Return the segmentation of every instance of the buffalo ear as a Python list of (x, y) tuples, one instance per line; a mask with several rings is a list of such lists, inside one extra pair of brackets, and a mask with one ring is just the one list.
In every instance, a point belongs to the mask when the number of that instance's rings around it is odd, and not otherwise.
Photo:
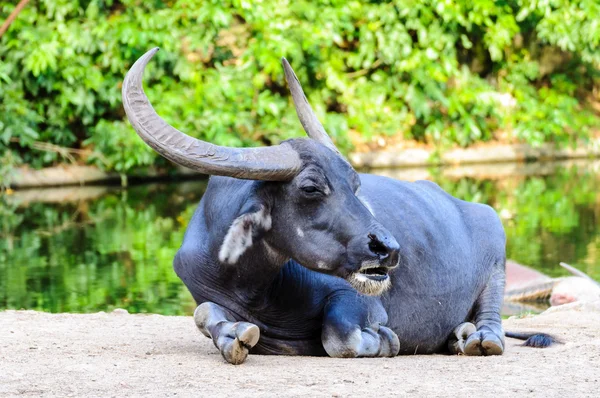
[(235, 264), (248, 248), (252, 246), (254, 242), (259, 240), (266, 231), (270, 230), (272, 221), (269, 209), (265, 205), (254, 202), (245, 206), (242, 210), (242, 214), (235, 219), (229, 229), (226, 235), (219, 251), (219, 260), (224, 263)]

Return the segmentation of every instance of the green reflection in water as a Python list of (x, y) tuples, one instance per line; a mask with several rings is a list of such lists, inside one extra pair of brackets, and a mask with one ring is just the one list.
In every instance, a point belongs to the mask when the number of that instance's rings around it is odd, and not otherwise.
[(132, 312), (146, 312), (166, 314), (190, 313), (193, 309), (193, 300), (172, 269), (172, 260), (182, 241), (186, 224), (205, 188), (204, 182), (190, 184), (137, 186), (124, 191), (114, 191), (103, 195), (98, 199), (57, 204), (34, 203), (27, 206), (18, 206), (9, 196), (2, 201), (2, 224), (0, 244), (0, 308), (32, 309), (54, 312), (91, 312), (116, 308), (125, 308)]
[[(91, 312), (121, 307), (130, 311), (166, 314), (190, 314), (193, 310), (193, 300), (172, 269), (172, 260), (183, 238), (185, 227), (206, 187), (206, 181), (173, 184), (137, 186), (124, 190), (108, 190), (104, 188), (85, 188), (93, 191), (96, 198), (74, 200), (70, 197), (54, 203), (27, 202), (28, 190), (0, 198), (0, 308), (31, 309), (55, 312)], [(598, 257), (600, 250), (600, 198), (597, 193), (599, 174), (585, 168), (568, 168), (544, 177), (509, 177), (498, 180), (452, 179), (442, 177), (440, 173), (434, 178), (445, 190), (462, 199), (490, 204), (501, 214), (508, 237), (508, 257), (554, 276), (567, 274), (557, 265), (561, 260), (574, 265), (600, 280)], [(65, 190), (44, 191), (41, 198), (46, 202), (59, 200), (52, 195)], [(81, 189), (70, 189), (73, 195), (83, 197)]]

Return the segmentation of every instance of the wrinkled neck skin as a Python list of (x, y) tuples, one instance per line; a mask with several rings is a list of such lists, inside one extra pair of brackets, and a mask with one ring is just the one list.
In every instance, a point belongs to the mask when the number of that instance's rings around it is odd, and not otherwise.
[[(249, 210), (263, 207), (268, 211), (271, 205), (265, 192), (268, 184), (274, 184), (257, 181), (238, 180), (222, 177), (212, 177), (205, 195), (206, 199), (202, 205), (203, 220), (193, 220), (198, 217), (195, 215), (191, 222), (204, 221), (206, 230), (199, 238), (207, 239), (203, 245), (204, 259), (195, 264), (195, 282), (202, 286), (201, 291), (211, 290), (205, 297), (209, 301), (214, 300), (214, 296), (223, 297), (227, 303), (239, 303), (246, 309), (255, 309), (263, 305), (268, 298), (268, 294), (275, 286), (281, 270), (290, 257), (274, 248), (270, 231), (261, 232), (253, 236), (251, 246), (246, 249), (233, 264), (221, 261), (219, 255), (228, 233), (238, 218)], [(196, 224), (188, 226), (188, 230), (195, 230)], [(212, 200), (215, 196), (221, 200)], [(234, 308), (230, 309), (237, 312)]]
[(255, 309), (262, 306), (269, 296), (266, 292), (271, 292), (274, 288), (283, 266), (290, 258), (274, 250), (272, 247), (264, 238), (257, 242), (233, 265), (219, 263), (220, 268), (219, 272), (223, 275), (227, 275), (230, 268), (235, 268), (235, 285), (234, 290), (238, 296), (243, 295), (244, 303), (248, 306)]

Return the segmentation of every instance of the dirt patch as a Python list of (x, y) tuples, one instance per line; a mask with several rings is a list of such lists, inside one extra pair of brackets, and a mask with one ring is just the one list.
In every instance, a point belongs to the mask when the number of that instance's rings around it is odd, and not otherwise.
[(251, 355), (246, 363), (240, 366), (227, 365), (209, 340), (196, 331), (191, 317), (171, 317), (155, 315), (132, 315), (119, 313), (77, 314), (51, 314), (28, 311), (6, 311), (0, 313), (0, 396), (237, 396), (362, 396), (478, 396), (511, 397), (524, 395), (550, 397), (595, 397), (600, 389), (600, 302), (586, 304), (578, 303), (552, 308), (541, 315), (505, 321), (505, 328), (512, 330), (535, 330), (553, 333), (564, 340), (565, 344), (543, 350), (517, 346), (519, 342), (509, 339), (506, 354), (500, 357), (428, 356), (407, 356), (388, 359), (341, 359), (306, 357), (280, 357)]

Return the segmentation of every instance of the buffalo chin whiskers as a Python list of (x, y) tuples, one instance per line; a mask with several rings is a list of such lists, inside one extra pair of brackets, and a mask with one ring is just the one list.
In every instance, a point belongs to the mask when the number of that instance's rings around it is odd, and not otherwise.
[(353, 288), (354, 288), (359, 292), (363, 294), (373, 296), (377, 296), (382, 294), (388, 290), (391, 286), (391, 279), (388, 277), (383, 280), (377, 281), (373, 280), (362, 274), (358, 273), (354, 273), (354, 274), (350, 276), (349, 281)]

